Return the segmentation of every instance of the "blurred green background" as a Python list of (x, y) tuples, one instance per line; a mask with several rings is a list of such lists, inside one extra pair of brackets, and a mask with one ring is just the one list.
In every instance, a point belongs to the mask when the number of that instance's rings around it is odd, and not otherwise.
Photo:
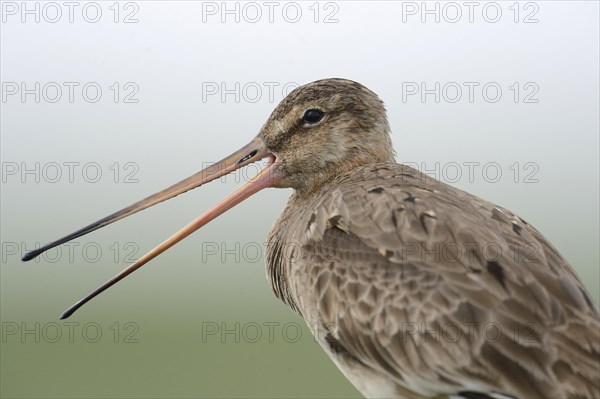
[[(520, 2), (518, 23), (509, 2), (501, 2), (502, 19), (492, 24), (476, 13), (474, 23), (425, 20), (406, 12), (401, 2), (318, 2), (318, 17), (309, 3), (301, 3), (302, 18), (293, 24), (276, 12), (271, 23), (261, 2), (263, 18), (255, 23), (245, 3), (237, 3), (241, 19), (221, 15), (220, 2), (120, 2), (117, 23), (112, 2), (99, 2), (103, 16), (96, 24), (85, 21), (78, 8), (70, 24), (66, 8), (59, 22), (24, 20), (4, 1), (0, 43), (2, 92), (0, 123), (2, 156), (0, 306), (2, 325), (0, 395), (7, 398), (122, 397), (355, 397), (359, 395), (317, 345), (303, 321), (274, 297), (264, 273), (264, 239), (290, 193), (286, 190), (265, 190), (215, 221), (84, 307), (66, 323), (58, 321), (60, 312), (240, 185), (245, 174), (234, 175), (105, 228), (30, 263), (20, 263), (21, 254), (165, 187), (222, 158), (250, 140), (285, 93), (285, 88), (326, 77), (339, 76), (361, 81), (385, 100), (399, 161), (421, 164), (435, 176), (514, 211), (539, 229), (575, 267), (597, 303), (599, 298), (598, 165), (598, 2), (536, 2), (537, 11)], [(405, 95), (406, 82), (426, 82), (428, 88), (449, 82), (497, 83), (504, 91), (499, 102), (487, 102), (478, 94), (472, 103), (464, 96), (459, 102)], [(66, 91), (57, 103), (52, 92), (42, 93), (38, 103), (33, 96), (7, 95), (13, 87), (35, 88), (35, 82), (78, 83), (72, 103)], [(469, 180), (465, 162), (498, 163), (503, 174), (497, 182), (478, 172)], [(85, 101), (80, 89), (91, 81), (103, 89), (98, 102)], [(523, 102), (528, 81), (538, 85), (534, 103)], [(453, 162), (463, 166), (459, 180), (442, 172)], [(516, 103), (510, 88), (516, 81), (521, 91)], [(538, 23), (523, 23), (523, 18), (534, 11)], [(234, 93), (221, 97), (223, 85)], [(138, 22), (122, 23), (127, 16)]]

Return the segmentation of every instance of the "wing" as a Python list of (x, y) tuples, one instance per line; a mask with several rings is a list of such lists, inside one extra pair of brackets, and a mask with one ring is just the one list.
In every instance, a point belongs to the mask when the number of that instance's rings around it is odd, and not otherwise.
[(468, 398), (483, 394), (515, 397), (590, 398), (600, 396), (600, 327), (598, 311), (572, 268), (540, 233), (513, 213), (400, 165), (373, 165), (359, 170), (335, 183), (336, 190), (310, 214), (306, 232), (308, 240), (302, 251), (302, 265), (307, 268), (308, 285), (314, 288), (315, 307), (320, 319), (331, 331), (329, 343), (366, 366), (385, 375), (403, 389), (428, 397), (461, 393)]

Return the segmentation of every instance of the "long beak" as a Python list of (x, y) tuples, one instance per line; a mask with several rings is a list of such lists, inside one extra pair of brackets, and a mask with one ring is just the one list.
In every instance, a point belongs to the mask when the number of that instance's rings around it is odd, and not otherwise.
[(29, 261), (47, 250), (94, 231), (107, 225), (216, 179), (247, 165), (265, 158), (269, 158), (268, 164), (253, 178), (199, 217), (174, 234), (121, 272), (66, 310), (61, 317), (61, 320), (68, 317), (90, 300), (180, 241), (209, 222), (257, 192), (278, 182), (283, 176), (279, 169), (279, 163), (275, 156), (269, 152), (264, 142), (260, 137), (256, 137), (252, 142), (219, 162), (195, 174), (168, 188), (150, 196), (83, 228), (33, 251), (27, 253), (21, 260)]

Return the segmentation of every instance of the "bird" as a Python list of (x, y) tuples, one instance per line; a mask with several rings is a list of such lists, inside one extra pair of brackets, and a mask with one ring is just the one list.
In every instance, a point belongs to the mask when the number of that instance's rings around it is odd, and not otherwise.
[(411, 167), (396, 162), (385, 105), (375, 92), (352, 80), (329, 77), (296, 88), (282, 100), (250, 143), (213, 165), (176, 184), (22, 257), (25, 262), (45, 251), (218, 178), (251, 163), (267, 160), (256, 176), (66, 311), (61, 318), (69, 317), (75, 310), (161, 253), (245, 199), (267, 187), (293, 189), (286, 206), (268, 234), (265, 271), (276, 296), (304, 319), (328, 356), (363, 396), (371, 398), (516, 399), (527, 398), (600, 398), (600, 311), (570, 264), (538, 230), (511, 211), (435, 179)]

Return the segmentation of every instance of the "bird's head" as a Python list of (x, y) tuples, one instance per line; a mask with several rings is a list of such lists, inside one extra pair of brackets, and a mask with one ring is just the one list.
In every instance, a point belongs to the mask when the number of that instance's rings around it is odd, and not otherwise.
[(390, 131), (383, 103), (376, 94), (359, 83), (344, 79), (324, 79), (299, 87), (290, 93), (274, 110), (260, 131), (258, 138), (263, 141), (267, 151), (275, 156), (282, 179), (274, 184), (275, 187), (291, 187), (301, 192), (310, 192), (331, 178), (360, 165), (377, 162), (393, 161), (394, 156), (390, 136)]

